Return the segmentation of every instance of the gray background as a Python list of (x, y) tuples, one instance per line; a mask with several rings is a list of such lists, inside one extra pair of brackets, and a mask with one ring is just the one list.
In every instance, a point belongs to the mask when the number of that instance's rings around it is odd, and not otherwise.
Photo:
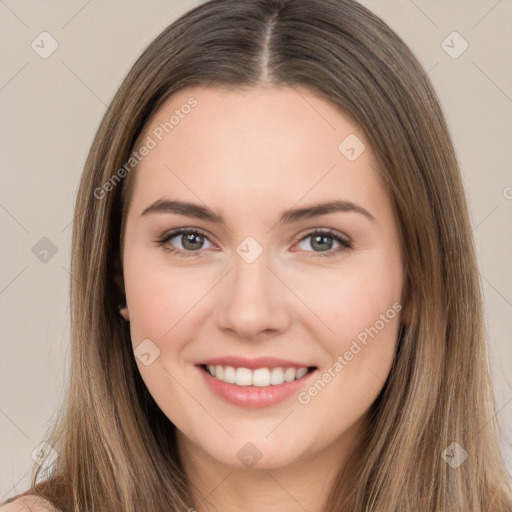
[[(0, 271), (1, 358), (0, 363), (0, 500), (26, 487), (34, 453), (61, 399), (69, 352), (69, 256), (73, 202), (87, 151), (106, 107), (123, 78), (142, 50), (160, 31), (197, 2), (187, 1), (46, 1), (0, 0), (0, 33), (1, 45), (0, 92), (1, 124), (0, 221), (2, 228)], [(486, 304), (487, 327), (500, 420), (507, 437), (503, 450), (512, 476), (512, 349), (510, 341), (510, 318), (512, 314), (512, 175), (511, 168), (512, 122), (512, 1), (366, 0), (362, 3), (384, 19), (405, 40), (420, 59), (436, 87), (453, 136), (468, 196)], [(58, 44), (58, 49), (45, 60), (31, 46), (33, 41), (48, 50), (51, 42), (38, 36), (46, 30)], [(450, 35), (456, 30), (470, 46), (458, 58), (452, 56), (463, 48), (463, 41)]]

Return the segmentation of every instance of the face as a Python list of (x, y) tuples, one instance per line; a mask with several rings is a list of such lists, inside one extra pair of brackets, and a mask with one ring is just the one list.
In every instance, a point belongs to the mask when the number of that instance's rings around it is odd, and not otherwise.
[(165, 102), (148, 123), (139, 140), (149, 148), (131, 177), (133, 184), (122, 251), (124, 280), (133, 349), (141, 376), (161, 410), (177, 426), (181, 445), (201, 456), (233, 467), (279, 468), (324, 452), (338, 456), (350, 449), (366, 412), (379, 394), (392, 365), (400, 323), (403, 272), (398, 233), (388, 193), (379, 178), (371, 151), (360, 130), (335, 106), (302, 88), (224, 89), (210, 86), (181, 89)]

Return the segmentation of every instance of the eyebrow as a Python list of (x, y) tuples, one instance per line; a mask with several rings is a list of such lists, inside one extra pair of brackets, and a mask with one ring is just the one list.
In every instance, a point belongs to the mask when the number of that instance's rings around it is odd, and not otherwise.
[[(305, 220), (332, 213), (343, 212), (353, 212), (361, 214), (370, 220), (375, 221), (374, 216), (362, 207), (350, 201), (340, 200), (336, 200), (306, 207), (287, 210), (282, 215), (278, 223), (281, 224), (289, 224)], [(153, 213), (160, 213), (175, 214), (208, 221), (216, 223), (225, 223), (221, 215), (206, 207), (196, 204), (182, 201), (165, 199), (159, 199), (144, 210), (140, 216), (144, 216)]]

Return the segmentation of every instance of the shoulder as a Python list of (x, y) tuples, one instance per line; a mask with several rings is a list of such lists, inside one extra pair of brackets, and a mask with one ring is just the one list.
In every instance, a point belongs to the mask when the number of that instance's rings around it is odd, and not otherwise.
[(50, 502), (40, 497), (36, 496), (24, 496), (15, 500), (0, 507), (0, 512), (59, 512), (56, 508), (52, 506)]

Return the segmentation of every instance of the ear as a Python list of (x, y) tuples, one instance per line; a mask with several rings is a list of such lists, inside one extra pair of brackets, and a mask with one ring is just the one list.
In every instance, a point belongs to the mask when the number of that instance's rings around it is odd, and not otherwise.
[(124, 320), (129, 321), (129, 312), (127, 306), (126, 306), (119, 308), (119, 311), (121, 315), (124, 319)]

